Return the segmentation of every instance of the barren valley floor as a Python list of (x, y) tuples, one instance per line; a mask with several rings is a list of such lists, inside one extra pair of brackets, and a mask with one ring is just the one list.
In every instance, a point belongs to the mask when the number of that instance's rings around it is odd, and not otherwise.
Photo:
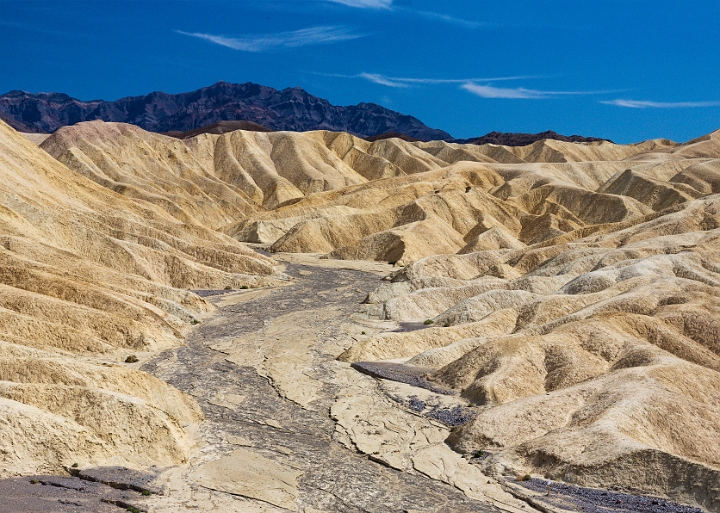
[[(75, 512), (136, 510), (160, 513), (186, 511), (241, 512), (455, 512), (535, 511), (533, 507), (504, 492), (498, 484), (443, 444), (449, 429), (414, 413), (396, 399), (420, 393), (426, 401), (441, 400), (432, 393), (374, 379), (335, 359), (355, 339), (392, 328), (390, 324), (355, 316), (359, 304), (391, 268), (380, 263), (324, 261), (309, 265), (286, 262), (287, 273), (296, 279), (288, 286), (217, 294), (208, 297), (219, 309), (196, 328), (185, 345), (159, 354), (143, 365), (143, 369), (196, 398), (206, 417), (193, 431), (199, 446), (186, 466), (150, 470), (145, 482), (132, 472), (86, 471), (85, 475), (116, 482), (115, 488), (78, 479), (38, 476), (37, 483), (29, 485), (31, 477), (0, 481), (0, 497), (5, 505), (27, 513), (44, 511)], [(590, 503), (563, 504), (579, 511), (635, 511), (618, 506), (584, 510)], [(117, 483), (131, 483), (136, 490), (117, 491)], [(288, 260), (313, 262), (305, 256), (287, 255)], [(686, 511), (668, 506), (662, 511)], [(143, 489), (162, 493), (140, 494)], [(342, 268), (355, 266), (366, 271)]]
[[(204, 511), (280, 511), (282, 507), (295, 511), (379, 512), (416, 511), (459, 512), (499, 511), (491, 502), (471, 500), (457, 488), (418, 472), (394, 470), (417, 453), (441, 444), (448, 430), (399, 408), (378, 387), (376, 381), (335, 360), (352, 338), (373, 328), (356, 324), (349, 319), (370, 290), (376, 287), (381, 276), (365, 272), (288, 264), (288, 273), (298, 280), (291, 285), (270, 290), (214, 296), (219, 312), (193, 332), (186, 346), (163, 353), (143, 368), (196, 398), (207, 417), (199, 433), (205, 445), (190, 466), (166, 476), (168, 494), (148, 501), (154, 511), (177, 511), (186, 508)], [(509, 505), (520, 506), (507, 496)]]

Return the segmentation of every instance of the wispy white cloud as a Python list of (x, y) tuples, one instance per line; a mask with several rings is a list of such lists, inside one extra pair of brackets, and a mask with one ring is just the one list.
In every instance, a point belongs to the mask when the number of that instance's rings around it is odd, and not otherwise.
[(324, 0), (324, 1), (341, 4), (352, 7), (361, 8), (366, 8), (399, 12), (402, 12), (430, 19), (432, 19), (470, 28), (475, 28), (487, 25), (487, 23), (460, 18), (447, 14), (421, 10), (393, 5), (393, 0)]
[(653, 108), (660, 109), (691, 108), (716, 107), (720, 107), (720, 101), (685, 102), (665, 102), (643, 101), (619, 99), (608, 101), (601, 101), (600, 103), (628, 108), (639, 109)]
[(378, 74), (362, 73), (356, 76), (348, 77), (349, 78), (363, 78), (374, 83), (390, 87), (399, 88), (407, 88), (411, 86), (408, 83)]
[(475, 82), (490, 82), (516, 80), (535, 78), (542, 78), (537, 76), (515, 76), (501, 77), (479, 78), (446, 79), (444, 78), (425, 78), (395, 77), (374, 73), (363, 72), (355, 75), (332, 74), (318, 73), (319, 75), (343, 78), (354, 79), (361, 78), (380, 85), (397, 88), (406, 88), (419, 85), (458, 84), (463, 84)]
[(273, 34), (255, 35), (250, 35), (239, 37), (232, 37), (196, 32), (192, 33), (176, 30), (179, 34), (198, 38), (236, 50), (250, 52), (261, 52), (277, 48), (288, 47), (297, 47), (320, 44), (325, 44), (355, 39), (365, 36), (346, 27), (338, 26), (319, 26), (294, 31), (282, 32)]
[(539, 76), (507, 76), (505, 77), (473, 78), (457, 79), (444, 79), (422, 78), (393, 78), (396, 80), (412, 84), (460, 84), (476, 82), (486, 82), (509, 81), (534, 78), (543, 78)]
[(541, 91), (525, 89), (523, 88), (500, 88), (487, 85), (480, 85), (468, 82), (463, 84), (462, 88), (478, 96), (485, 98), (519, 99), (538, 99), (547, 97), (547, 94)]
[(467, 91), (483, 98), (500, 99), (545, 99), (565, 96), (588, 95), (605, 94), (618, 91), (546, 91), (521, 88), (501, 88), (488, 85), (482, 85), (472, 82), (466, 82), (461, 87)]
[(514, 76), (478, 78), (417, 78), (388, 76), (380, 74), (363, 72), (355, 75), (320, 73), (315, 73), (318, 75), (350, 79), (363, 79), (383, 86), (401, 89), (425, 85), (434, 85), (455, 84), (467, 91), (483, 98), (494, 99), (524, 99), (529, 100), (548, 99), (569, 96), (594, 95), (617, 93), (625, 90), (570, 91), (556, 91), (529, 89), (521, 87), (514, 88), (500, 87), (491, 84), (495, 82), (525, 80), (530, 79), (547, 78), (547, 76), (518, 75)]
[(409, 13), (429, 19), (457, 25), (468, 28), (477, 28), (490, 25), (488, 24), (489, 23), (459, 18), (446, 14), (429, 11), (425, 11), (407, 8), (402, 8), (398, 7), (397, 10)]
[(393, 0), (326, 0), (332, 2), (342, 4), (353, 7), (363, 8), (384, 9), (389, 9), (392, 5)]

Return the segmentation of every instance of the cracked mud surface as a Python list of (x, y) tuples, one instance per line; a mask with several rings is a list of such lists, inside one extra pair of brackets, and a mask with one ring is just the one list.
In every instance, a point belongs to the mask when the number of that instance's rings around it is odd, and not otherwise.
[[(654, 506), (652, 499), (623, 496), (621, 503), (596, 500), (587, 493), (608, 493), (578, 488), (581, 497), (558, 488), (550, 501), (541, 496), (525, 503), (504, 492), (500, 486), (443, 444), (449, 427), (431, 418), (432, 411), (455, 412), (458, 398), (411, 385), (407, 379), (388, 381), (364, 374), (335, 359), (354, 341), (381, 331), (398, 329), (392, 323), (372, 321), (353, 315), (368, 292), (376, 287), (381, 277), (373, 273), (288, 263), (287, 271), (296, 281), (280, 288), (206, 294), (220, 309), (194, 330), (185, 346), (159, 354), (142, 368), (195, 397), (207, 418), (199, 426), (187, 426), (198, 441), (198, 448), (188, 465), (144, 473), (118, 468), (77, 470), (78, 477), (37, 476), (0, 480), (1, 511), (77, 513), (123, 511), (129, 506), (151, 513), (190, 511), (246, 512), (406, 512), (410, 513), (534, 511), (533, 505), (579, 511), (627, 511), (630, 505)], [(686, 511), (669, 502), (661, 501), (668, 511)], [(408, 369), (391, 365), (382, 372)]]
[(335, 360), (353, 338), (383, 327), (357, 324), (348, 318), (379, 281), (379, 276), (363, 272), (288, 264), (288, 273), (298, 280), (291, 285), (277, 289), (236, 293), (212, 298), (221, 310), (195, 330), (185, 346), (161, 354), (143, 368), (196, 398), (207, 418), (198, 431), (205, 444), (188, 467), (167, 473), (166, 496), (147, 499), (148, 511), (173, 511), (184, 510), (344, 512), (498, 512), (499, 508), (528, 512), (531, 508), (516, 501), (443, 444), (448, 428), (403, 410), (380, 390), (376, 381)]

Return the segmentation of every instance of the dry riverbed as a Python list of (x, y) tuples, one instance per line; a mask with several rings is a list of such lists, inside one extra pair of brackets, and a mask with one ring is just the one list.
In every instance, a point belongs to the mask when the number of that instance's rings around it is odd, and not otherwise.
[[(352, 317), (362, 300), (392, 268), (388, 265), (369, 263), (343, 263), (291, 256), (286, 271), (296, 280), (283, 288), (235, 292), (207, 297), (219, 307), (219, 311), (196, 328), (185, 346), (159, 355), (143, 368), (197, 398), (207, 418), (197, 429), (198, 451), (188, 466), (165, 471), (158, 481), (165, 495), (146, 498), (143, 507), (155, 512), (202, 511), (396, 512), (400, 511), (449, 512), (531, 511), (530, 507), (510, 495), (444, 444), (449, 428), (408, 408), (372, 377), (360, 373), (336, 359), (354, 340), (398, 326)], [(405, 393), (393, 388), (394, 395)]]
[[(393, 268), (382, 263), (323, 261), (313, 256), (286, 256), (287, 272), (295, 281), (279, 288), (205, 294), (219, 309), (195, 328), (184, 346), (159, 354), (143, 365), (143, 369), (196, 398), (206, 417), (198, 426), (185, 426), (196, 437), (196, 451), (186, 466), (151, 470), (146, 474), (127, 472), (127, 483), (140, 483), (123, 489), (122, 470), (95, 474), (96, 484), (79, 478), (36, 477), (31, 485), (26, 477), (0, 482), (0, 496), (11, 497), (20, 505), (27, 498), (25, 511), (87, 512), (126, 509), (159, 513), (190, 511), (225, 512), (418, 512), (528, 512), (543, 501), (519, 500), (444, 443), (457, 416), (466, 414), (461, 398), (419, 386), (402, 366), (369, 367), (362, 373), (336, 358), (355, 341), (386, 330), (399, 329), (396, 324), (369, 320), (357, 315), (358, 306)], [(384, 373), (402, 375), (396, 382), (377, 378)], [(39, 509), (27, 508), (35, 495)]]

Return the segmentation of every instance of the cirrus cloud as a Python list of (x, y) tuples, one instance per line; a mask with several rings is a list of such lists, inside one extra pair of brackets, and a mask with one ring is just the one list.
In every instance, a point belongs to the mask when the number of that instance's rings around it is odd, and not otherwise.
[(353, 7), (364, 8), (385, 9), (389, 9), (392, 5), (393, 0), (326, 0), (328, 1), (345, 5)]
[(284, 47), (290, 48), (310, 45), (325, 44), (356, 39), (365, 36), (354, 32), (351, 28), (341, 26), (320, 26), (272, 34), (252, 35), (233, 37), (195, 32), (188, 32), (177, 30), (175, 32), (182, 35), (198, 38), (239, 51), (254, 52), (261, 52)]
[(410, 14), (432, 20), (436, 20), (468, 28), (475, 28), (487, 26), (488, 23), (458, 17), (443, 13), (415, 9), (407, 7), (402, 7), (393, 5), (393, 0), (323, 0), (325, 1), (344, 5), (357, 8), (361, 8), (391, 11)]
[(378, 74), (366, 73), (360, 73), (360, 74), (350, 78), (363, 78), (371, 82), (381, 85), (397, 88), (406, 88), (411, 86), (407, 82), (390, 77), (386, 77), (382, 75)]
[(320, 75), (341, 78), (355, 79), (359, 78), (367, 80), (376, 84), (397, 88), (405, 88), (422, 85), (461, 84), (472, 82), (491, 82), (517, 80), (535, 78), (542, 78), (537, 76), (513, 76), (501, 77), (479, 78), (463, 78), (459, 79), (449, 78), (417, 78), (388, 76), (376, 73), (371, 73), (363, 72), (355, 75), (351, 75), (324, 73), (316, 73)]
[(649, 108), (662, 109), (691, 108), (716, 107), (720, 107), (720, 101), (681, 102), (665, 102), (645, 101), (618, 99), (608, 101), (601, 101), (600, 103), (628, 108), (639, 109), (645, 109)]
[(482, 85), (471, 82), (466, 82), (461, 87), (467, 91), (483, 98), (496, 99), (547, 99), (565, 96), (589, 95), (604, 94), (618, 91), (547, 91), (521, 88), (503, 88), (486, 85)]

